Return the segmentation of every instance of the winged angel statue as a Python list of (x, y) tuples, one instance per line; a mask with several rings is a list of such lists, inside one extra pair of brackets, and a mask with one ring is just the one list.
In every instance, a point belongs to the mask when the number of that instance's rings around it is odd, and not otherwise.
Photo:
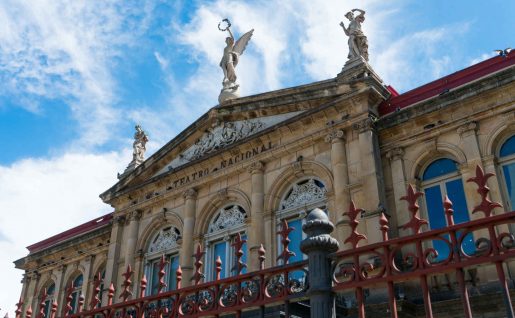
[[(220, 67), (222, 68), (224, 76), (223, 83), (223, 88), (219, 99), (224, 100), (223, 95), (231, 94), (235, 97), (237, 97), (236, 91), (239, 86), (236, 82), (237, 78), (235, 68), (239, 62), (239, 58), (243, 53), (254, 32), (254, 28), (242, 35), (236, 42), (230, 28), (231, 25), (229, 19), (224, 19), (218, 26), (219, 30), (224, 31), (228, 31), (229, 35), (226, 39), (226, 46), (224, 50), (223, 56), (220, 62)], [(228, 26), (224, 29), (219, 26), (224, 21)]]

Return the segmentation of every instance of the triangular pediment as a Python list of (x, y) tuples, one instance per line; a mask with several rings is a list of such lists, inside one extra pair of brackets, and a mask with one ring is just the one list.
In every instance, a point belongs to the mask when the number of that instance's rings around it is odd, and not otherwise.
[[(371, 83), (378, 90), (384, 90), (382, 84), (367, 77), (363, 80), (371, 82), (366, 84), (356, 84), (355, 78), (351, 81), (352, 85), (338, 78), (318, 82), (310, 84), (231, 100), (212, 108), (155, 153), (138, 166), (121, 177), (118, 183), (100, 195), (104, 202), (110, 203), (114, 198), (171, 176), (184, 174), (188, 171), (193, 173), (194, 179), (196, 171), (205, 171), (204, 163), (217, 156), (222, 156), (219, 161), (210, 162), (211, 172), (229, 166), (236, 160), (240, 161), (250, 159), (247, 154), (261, 153), (272, 147), (270, 141), (263, 143), (261, 137), (278, 130), (285, 126), (298, 124), (303, 118), (341, 101), (343, 97), (355, 92), (362, 90)], [(253, 145), (242, 153), (239, 149), (246, 144)], [(230, 156), (225, 155), (227, 151), (231, 152)], [(218, 168), (212, 164), (218, 164)]]
[(154, 177), (180, 167), (193, 161), (198, 160), (212, 153), (228, 147), (241, 140), (248, 138), (257, 133), (295, 116), (303, 111), (298, 111), (279, 115), (225, 122), (219, 122), (205, 130), (201, 137), (197, 139), (195, 143), (183, 151), (174, 158), (166, 163), (163, 168), (153, 175)]

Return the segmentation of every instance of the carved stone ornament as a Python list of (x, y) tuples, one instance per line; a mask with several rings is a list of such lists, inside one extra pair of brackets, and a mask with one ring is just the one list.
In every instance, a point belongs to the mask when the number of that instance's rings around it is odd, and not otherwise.
[(332, 142), (345, 141), (345, 132), (342, 130), (336, 130), (331, 132), (325, 137), (325, 141), (328, 142)]
[(294, 185), (292, 190), (285, 200), (282, 201), (281, 206), (282, 210), (300, 206), (320, 201), (326, 199), (326, 195), (327, 191), (324, 186), (319, 185), (314, 179), (310, 179), (306, 182), (302, 182)]
[(182, 238), (180, 232), (177, 228), (172, 226), (161, 230), (155, 238), (151, 243), (149, 247), (148, 252), (153, 254), (154, 253), (170, 250), (178, 247), (178, 240)]
[(234, 205), (220, 210), (219, 214), (215, 218), (213, 222), (209, 226), (209, 233), (217, 232), (217, 231), (229, 229), (245, 224), (245, 220), (247, 216), (246, 212), (238, 205)]
[(183, 155), (184, 158), (190, 161), (197, 159), (207, 154), (223, 148), (248, 136), (255, 133), (264, 128), (264, 124), (260, 121), (252, 121), (245, 120), (241, 122), (224, 122), (224, 123), (206, 131), (202, 137), (195, 143), (193, 147), (189, 148)]
[(198, 193), (197, 192), (194, 188), (190, 188), (183, 193), (183, 197), (186, 199), (194, 199), (196, 198)]
[(478, 126), (477, 122), (473, 121), (470, 122), (465, 124), (459, 127), (458, 127), (457, 131), (460, 136), (464, 136), (462, 135), (471, 132), (476, 132), (478, 128)]
[(353, 124), (353, 129), (361, 133), (371, 130), (374, 128), (374, 124), (373, 120), (369, 117)]
[(261, 172), (265, 171), (264, 170), (264, 165), (262, 162), (258, 161), (254, 162), (248, 167), (248, 172), (251, 174)]
[(402, 148), (398, 147), (400, 148), (395, 148), (386, 153), (387, 158), (388, 158), (393, 161), (397, 160), (402, 159), (404, 155), (404, 151), (403, 148)]

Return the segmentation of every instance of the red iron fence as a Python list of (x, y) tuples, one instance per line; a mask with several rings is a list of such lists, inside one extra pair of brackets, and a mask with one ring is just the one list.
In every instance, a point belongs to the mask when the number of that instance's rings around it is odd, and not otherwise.
[[(107, 292), (107, 304), (99, 308), (101, 276), (95, 278), (93, 292), (88, 308), (84, 308), (84, 297), (79, 298), (77, 312), (71, 315), (73, 286), (69, 286), (62, 316), (72, 318), (102, 317), (133, 318), (214, 317), (229, 314), (239, 317), (246, 312), (252, 312), (255, 316), (264, 317), (266, 308), (276, 306), (284, 311), (284, 317), (290, 317), (289, 309), (292, 303), (309, 301), (310, 317), (335, 317), (335, 292), (350, 291), (355, 293), (358, 317), (365, 318), (364, 288), (385, 288), (388, 295), (388, 311), (391, 317), (398, 317), (395, 289), (395, 285), (411, 281), (420, 285), (426, 317), (433, 317), (428, 277), (448, 273), (455, 275), (465, 317), (472, 317), (469, 293), (466, 285), (464, 269), (489, 264), (497, 276), (505, 303), (507, 317), (514, 317), (505, 271), (506, 261), (515, 256), (515, 239), (508, 226), (515, 221), (515, 212), (493, 215), (493, 210), (502, 206), (488, 199), (487, 179), (493, 174), (484, 174), (479, 165), (476, 170), (476, 177), (467, 181), (477, 184), (481, 202), (471, 213), (483, 212), (483, 217), (466, 223), (454, 224), (452, 203), (447, 197), (443, 205), (448, 227), (422, 232), (421, 227), (429, 222), (419, 217), (417, 200), (422, 194), (409, 186), (405, 197), (411, 216), (410, 221), (402, 227), (411, 231), (411, 235), (392, 239), (388, 238), (389, 222), (384, 212), (379, 219), (379, 229), (382, 234), (382, 242), (361, 246), (357, 245), (367, 237), (357, 232), (358, 218), (363, 211), (352, 203), (347, 214), (352, 232), (346, 240), (353, 247), (338, 252), (338, 242), (329, 235), (335, 229), (324, 212), (315, 208), (307, 217), (303, 229), (307, 236), (300, 245), (309, 260), (288, 264), (293, 253), (289, 250), (289, 233), (294, 230), (284, 221), (278, 234), (282, 237), (282, 251), (277, 258), (283, 265), (264, 269), (266, 253), (262, 246), (259, 250), (260, 270), (249, 273), (241, 273), (246, 266), (242, 261), (244, 240), (238, 236), (235, 242), (235, 276), (219, 279), (222, 268), (220, 258), (216, 263), (216, 280), (204, 282), (202, 260), (205, 253), (199, 245), (195, 254), (195, 270), (192, 286), (181, 287), (182, 275), (180, 266), (176, 272), (177, 290), (165, 291), (166, 261), (162, 256), (159, 275), (159, 289), (156, 295), (144, 296), (147, 285), (145, 276), (139, 283), (139, 295), (132, 295), (136, 287), (131, 280), (133, 272), (129, 264), (125, 273), (119, 303), (113, 303), (115, 289), (112, 283)], [(56, 318), (58, 303), (51, 304), (50, 317), (45, 317), (46, 305), (42, 300), (36, 318)], [(22, 299), (17, 303), (16, 318), (22, 318)], [(31, 318), (33, 313), (30, 307), (25, 312), (25, 318)], [(465, 241), (474, 243), (472, 249), (464, 247)], [(439, 242), (441, 248), (435, 248), (435, 242)]]

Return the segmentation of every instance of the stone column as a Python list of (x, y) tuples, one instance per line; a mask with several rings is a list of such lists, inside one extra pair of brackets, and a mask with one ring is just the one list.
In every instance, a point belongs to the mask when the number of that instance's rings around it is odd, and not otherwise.
[(336, 236), (339, 242), (343, 242), (350, 234), (350, 230), (347, 219), (347, 218), (342, 215), (349, 209), (350, 204), (349, 181), (346, 148), (346, 138), (344, 130), (335, 130), (326, 136), (325, 141), (331, 143), (331, 159), (334, 181), (334, 209), (336, 224)]
[(327, 215), (323, 210), (316, 208), (310, 212), (303, 227), (303, 231), (307, 234), (307, 238), (302, 241), (300, 247), (301, 251), (308, 255), (308, 268), (311, 270), (308, 276), (309, 282), (309, 287), (307, 294), (310, 300), (310, 317), (325, 318), (329, 318), (336, 317), (335, 310), (335, 301), (334, 294), (332, 290), (332, 281), (331, 260), (328, 256), (338, 250), (339, 246), (338, 241), (330, 236), (334, 228), (333, 224), (329, 220)]
[[(120, 289), (117, 284), (119, 277), (118, 269), (119, 267), (118, 261), (119, 259), (122, 240), (123, 227), (126, 220), (125, 215), (116, 217), (112, 228), (109, 247), (108, 250), (108, 255), (106, 265), (106, 271), (104, 283), (107, 289), (110, 285), (112, 283), (116, 290)], [(104, 293), (102, 301), (103, 305), (107, 303), (107, 294), (109, 293)], [(116, 302), (118, 300), (113, 298), (113, 302)]]
[(360, 172), (357, 174), (361, 177), (362, 183), (362, 197), (363, 201), (358, 203), (366, 212), (365, 215), (366, 230), (368, 241), (370, 243), (382, 241), (380, 231), (377, 231), (377, 225), (382, 211), (381, 207), (386, 205), (381, 159), (379, 151), (378, 140), (377, 134), (375, 130), (373, 121), (370, 117), (354, 124), (352, 128), (358, 132), (358, 140), (360, 155)]
[(129, 219), (129, 224), (126, 228), (127, 232), (125, 246), (125, 268), (129, 263), (134, 269), (134, 259), (136, 252), (135, 250), (138, 238), (139, 222), (142, 216), (142, 210), (135, 210), (128, 215)]
[(55, 272), (56, 279), (55, 284), (55, 292), (54, 290), (55, 300), (56, 300), (58, 304), (57, 313), (62, 313), (62, 311), (64, 307), (63, 303), (60, 298), (66, 288), (64, 280), (64, 278), (66, 270), (66, 265), (62, 265), (58, 267), (58, 268)]
[(410, 214), (405, 201), (401, 201), (401, 197), (405, 196), (407, 187), (403, 160), (404, 152), (403, 148), (394, 148), (387, 153), (386, 155), (390, 162), (390, 167), (392, 178), (392, 182), (395, 205), (393, 207), (389, 207), (391, 211), (387, 211), (392, 217), (393, 222), (392, 226), (398, 230), (399, 236), (405, 236), (411, 234), (410, 230), (402, 230), (397, 228), (409, 222), (410, 218)]
[(193, 271), (193, 265), (194, 243), (193, 239), (196, 213), (196, 205), (197, 191), (193, 188), (184, 191), (183, 196), (185, 200), (184, 207), (184, 226), (182, 236), (182, 242), (180, 254), (180, 263), (183, 274), (182, 285), (187, 286), (192, 282), (190, 281)]
[(482, 165), (481, 156), (477, 136), (477, 131), (478, 127), (477, 123), (472, 121), (461, 126), (457, 129), (457, 132), (460, 136), (460, 145), (464, 152), (467, 159), (467, 162), (459, 167), (463, 182), (468, 209), (471, 220), (480, 217), (477, 213), (473, 215), (471, 212), (474, 208), (474, 207), (480, 203), (480, 196), (476, 193), (477, 188), (475, 184), (467, 182), (468, 179), (475, 176), (475, 170), (477, 165)]
[(89, 304), (90, 296), (91, 291), (92, 293), (92, 283), (94, 275), (93, 270), (94, 256), (87, 256), (83, 263), (84, 265), (85, 271), (83, 274), (83, 283), (81, 293), (84, 297), (84, 307), (82, 308), (88, 308)]
[(251, 225), (248, 232), (248, 241), (247, 245), (249, 252), (247, 260), (248, 266), (248, 270), (251, 271), (258, 270), (259, 268), (258, 250), (261, 244), (265, 245), (264, 233), (265, 229), (264, 220), (264, 164), (258, 161), (251, 164), (247, 171), (251, 174)]
[(35, 311), (37, 310), (38, 302), (38, 290), (39, 280), (41, 275), (37, 272), (33, 272), (30, 276), (30, 283), (28, 288), (27, 299), (25, 302), (25, 311), (31, 306), (33, 313), (33, 314), (38, 312)]

